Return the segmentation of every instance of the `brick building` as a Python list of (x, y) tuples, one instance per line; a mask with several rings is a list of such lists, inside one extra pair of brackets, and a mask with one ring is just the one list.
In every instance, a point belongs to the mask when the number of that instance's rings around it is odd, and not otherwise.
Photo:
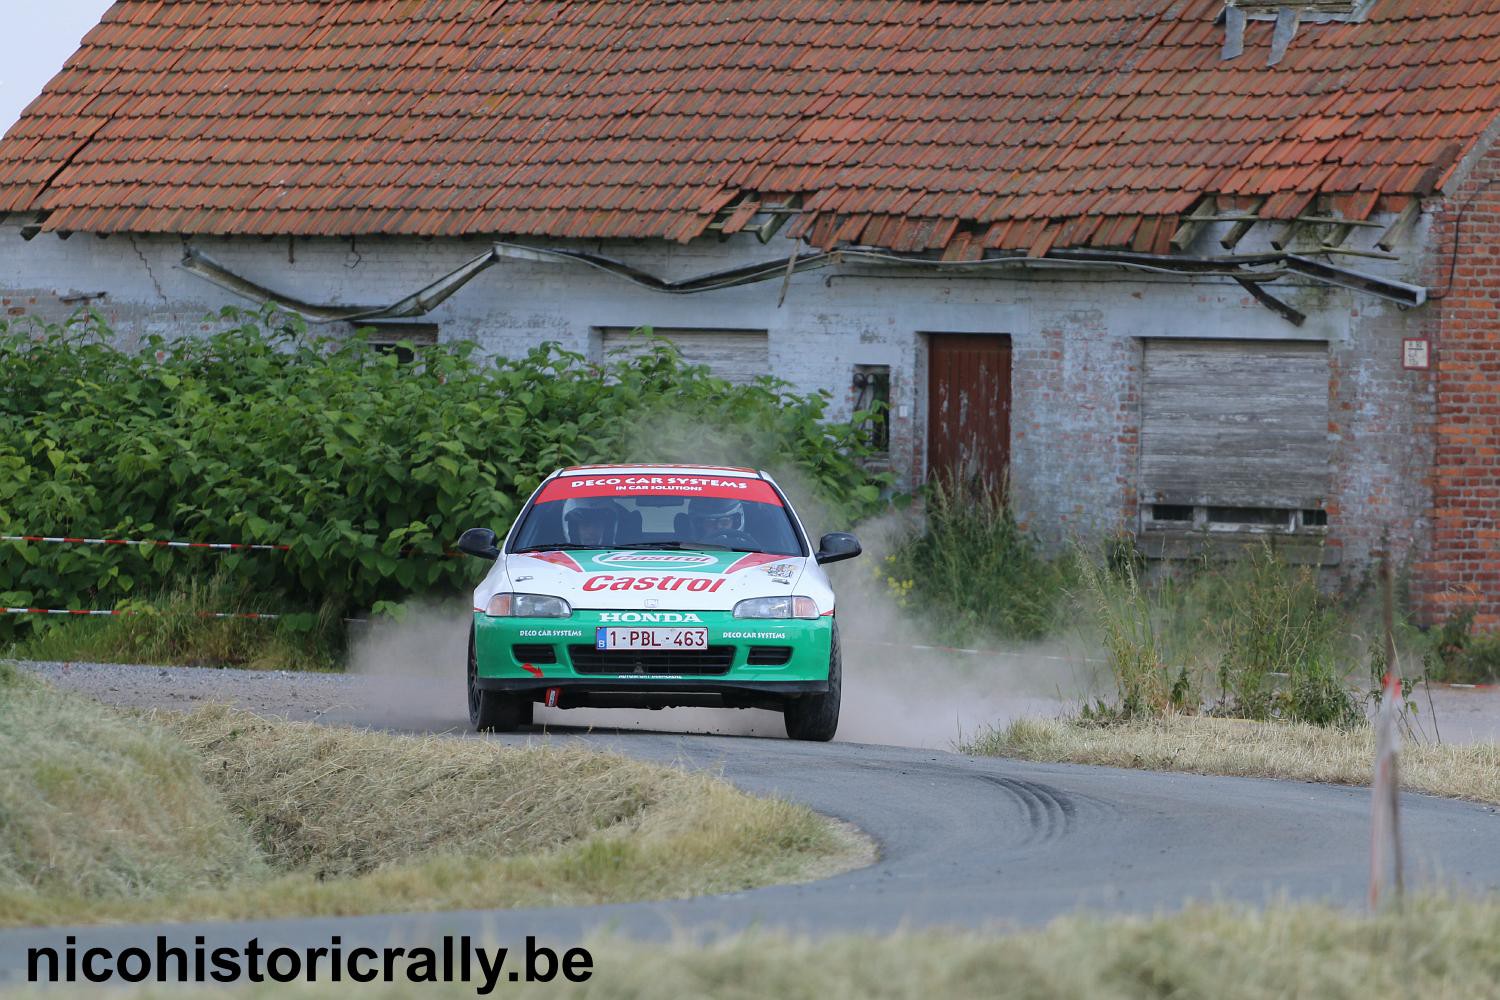
[(104, 311), (123, 336), (197, 333), (208, 309), (273, 300), (333, 330), (372, 325), (386, 338), (476, 339), (491, 353), (515, 353), (548, 339), (593, 356), (630, 346), (629, 329), (648, 323), (730, 379), (767, 372), (834, 396), (836, 413), (888, 398), (889, 422), (872, 430), (907, 483), (943, 466), (1008, 485), (1020, 518), (1046, 541), (1129, 531), (1151, 555), (1168, 558), (1271, 533), (1334, 576), (1356, 580), (1384, 548), (1404, 559), (1428, 621), (1471, 606), (1488, 627), (1500, 626), (1500, 322), (1494, 290), (1500, 222), (1500, 0), (992, 0), (663, 0), (598, 4), (579, 0), (350, 0), (120, 0), (0, 143), (0, 286), (9, 314), (59, 319), (84, 302)]

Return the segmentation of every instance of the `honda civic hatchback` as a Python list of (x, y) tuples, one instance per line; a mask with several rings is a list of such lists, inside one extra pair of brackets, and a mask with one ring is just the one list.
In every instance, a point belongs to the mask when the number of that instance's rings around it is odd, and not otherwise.
[(522, 509), (502, 543), (490, 528), (471, 528), (459, 540), (460, 550), (494, 563), (474, 592), (466, 675), (470, 722), (481, 731), (507, 731), (530, 723), (535, 704), (558, 708), (753, 707), (780, 711), (793, 739), (828, 741), (837, 729), (841, 689), (841, 661), (833, 591), (821, 566), (860, 555), (858, 539), (847, 533), (825, 534), (815, 551), (780, 487), (765, 473), (741, 468), (625, 465), (564, 468), (546, 478)]

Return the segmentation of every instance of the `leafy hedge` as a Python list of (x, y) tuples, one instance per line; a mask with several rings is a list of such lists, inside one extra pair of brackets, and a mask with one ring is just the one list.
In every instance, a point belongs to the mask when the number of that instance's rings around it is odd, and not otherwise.
[[(824, 422), (825, 396), (796, 394), (772, 379), (736, 387), (684, 363), (664, 341), (640, 361), (615, 360), (601, 367), (548, 343), (517, 359), (483, 360), (469, 342), (424, 347), (408, 366), (362, 341), (311, 339), (300, 321), (271, 311), (224, 310), (215, 334), (170, 341), (151, 336), (137, 352), (120, 350), (99, 314), (81, 314), (65, 326), (0, 326), (0, 533), (291, 543), (291, 552), (218, 555), (197, 551), (0, 543), (0, 603), (103, 608), (179, 583), (181, 575), (231, 574), (279, 609), (367, 609), (420, 592), (461, 590), (479, 570), (473, 562), (443, 557), (463, 529), (479, 524), (504, 529), (540, 479), (558, 466), (606, 461), (699, 461), (757, 465), (787, 476), (839, 526), (877, 507), (883, 482), (861, 469), (857, 431)], [(24, 627), (25, 619), (0, 620), (0, 637)]]

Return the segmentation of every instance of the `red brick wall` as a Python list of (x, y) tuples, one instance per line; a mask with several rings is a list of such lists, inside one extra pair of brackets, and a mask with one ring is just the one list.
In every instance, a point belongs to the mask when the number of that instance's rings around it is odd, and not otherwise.
[(1424, 332), (1433, 342), (1436, 390), (1430, 539), (1413, 563), (1413, 594), (1422, 617), (1433, 624), (1466, 607), (1474, 608), (1476, 626), (1492, 631), (1500, 628), (1500, 393), (1500, 149), (1492, 146), (1435, 210), (1429, 238), (1429, 287), (1433, 290)]

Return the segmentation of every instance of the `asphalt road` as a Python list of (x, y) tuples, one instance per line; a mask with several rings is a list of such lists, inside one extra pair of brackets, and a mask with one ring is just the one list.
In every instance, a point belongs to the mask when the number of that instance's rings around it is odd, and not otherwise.
[[(1177, 908), (1188, 900), (1233, 900), (1258, 903), (1281, 896), (1361, 905), (1367, 885), (1368, 790), (1319, 785), (1026, 763), (928, 750), (850, 743), (800, 744), (782, 739), (554, 729), (549, 732), (492, 738), (514, 743), (532, 739), (579, 741), (650, 760), (714, 769), (747, 791), (783, 796), (858, 826), (880, 845), (877, 863), (821, 882), (679, 901), (586, 907), (206, 924), (0, 931), (0, 979), (21, 975), (27, 946), (58, 945), (71, 933), (82, 946), (127, 947), (167, 934), (173, 944), (241, 945), (254, 936), (267, 948), (340, 938), (346, 944), (432, 943), (442, 933), (467, 933), (517, 943), (530, 933), (559, 948), (578, 943), (587, 933), (605, 928), (644, 939), (758, 927), (812, 933), (942, 926), (1034, 925), (1081, 908), (1138, 913)], [(1494, 808), (1409, 795), (1402, 804), (1411, 883), (1500, 889), (1500, 819)], [(173, 704), (206, 680), (240, 686), (228, 671), (211, 677), (134, 667), (113, 700)], [(362, 710), (350, 704), (340, 678), (292, 679), (288, 714), (359, 722)], [(458, 731), (455, 719), (400, 719), (386, 711), (365, 721), (397, 728)], [(101, 694), (99, 677), (73, 669), (74, 684)], [(275, 708), (261, 688), (259, 709)]]

